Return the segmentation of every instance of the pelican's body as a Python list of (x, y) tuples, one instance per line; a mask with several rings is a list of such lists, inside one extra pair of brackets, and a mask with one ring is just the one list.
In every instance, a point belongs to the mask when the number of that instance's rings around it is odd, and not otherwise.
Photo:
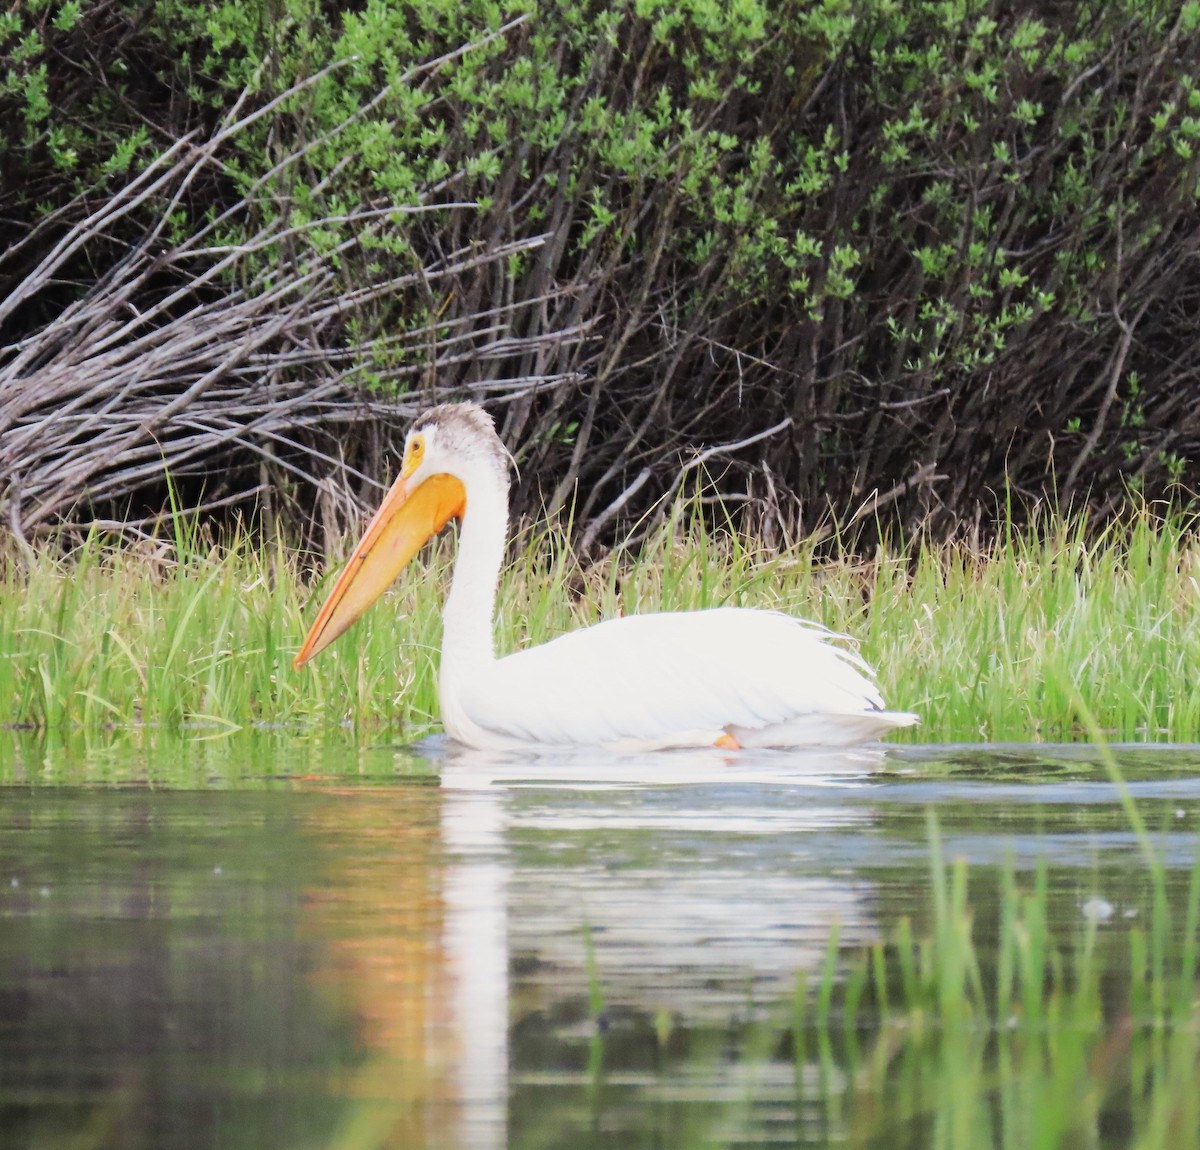
[(834, 643), (839, 637), (824, 628), (777, 612), (731, 608), (615, 618), (497, 660), (494, 650), (493, 624), (496, 590), (507, 541), (508, 457), (487, 415), (477, 406), (463, 404), (438, 407), (420, 417), (409, 434), (401, 475), (368, 528), (295, 659), (297, 667), (339, 635), (378, 597), (425, 540), (456, 516), (461, 519), (459, 553), (446, 606), (439, 687), (443, 722), (450, 737), (472, 747), (501, 750), (535, 746), (607, 746), (623, 750), (693, 746), (829, 746), (869, 740), (916, 721), (916, 715), (887, 712), (864, 663)]

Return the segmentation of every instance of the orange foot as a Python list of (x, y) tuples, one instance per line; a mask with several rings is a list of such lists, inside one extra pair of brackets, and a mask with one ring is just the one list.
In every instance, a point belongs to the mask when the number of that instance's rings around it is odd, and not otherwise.
[(741, 750), (741, 745), (733, 735), (727, 732), (716, 739), (713, 745), (718, 748), (728, 750)]

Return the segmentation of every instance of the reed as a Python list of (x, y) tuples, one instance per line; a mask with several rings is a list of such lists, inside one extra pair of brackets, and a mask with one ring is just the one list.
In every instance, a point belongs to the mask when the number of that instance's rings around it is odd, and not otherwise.
[[(1096, 729), (1110, 738), (1191, 740), (1200, 737), (1200, 630), (1191, 621), (1199, 597), (1200, 551), (1187, 523), (1142, 511), (1121, 524), (1090, 533), (1082, 520), (1048, 519), (1025, 532), (1010, 531), (996, 545), (884, 549), (866, 558), (805, 547), (773, 552), (680, 515), (632, 549), (584, 565), (555, 530), (527, 532), (502, 578), (497, 643), (506, 652), (614, 614), (732, 604), (782, 610), (815, 618), (850, 635), (875, 667), (889, 705), (921, 713), (922, 725), (905, 737), (923, 741), (1072, 739), (1086, 736), (1075, 702), (1082, 700)], [(119, 549), (94, 536), (65, 556), (45, 551), (0, 569), (0, 723), (89, 728), (143, 723), (179, 730), (193, 723), (228, 729), (254, 724), (351, 725), (414, 737), (437, 726), (436, 671), (442, 601), (453, 558), (452, 540), (442, 540), (400, 580), (384, 602), (310, 666), (296, 674), (289, 662), (327, 585), (281, 546), (253, 546), (242, 537), (217, 547), (181, 521), (171, 538)]]
[[(982, 948), (975, 942), (966, 865), (943, 860), (936, 821), (930, 818), (932, 930), (917, 944), (907, 920), (867, 953), (822, 964), (815, 987), (799, 983), (789, 1026), (799, 1079), (808, 1052), (829, 1043), (840, 1015), (844, 1039), (840, 1050), (847, 1097), (820, 1099), (850, 1145), (934, 1145), (952, 1147), (1107, 1145), (1105, 1130), (1115, 1119), (1130, 1130), (1127, 1145), (1164, 1150), (1200, 1146), (1200, 1107), (1194, 1086), (1200, 1070), (1195, 928), (1200, 910), (1200, 856), (1193, 867), (1186, 900), (1172, 908), (1166, 896), (1162, 869), (1147, 862), (1147, 926), (1113, 927), (1103, 945), (1097, 920), (1082, 914), (1075, 925), (1051, 924), (1046, 866), (1022, 881), (1008, 863), (998, 905), (988, 911), (1000, 917), (997, 947)], [(863, 984), (870, 967), (868, 1002), (863, 1003)], [(746, 1050), (762, 1044), (754, 1035)]]
[[(841, 946), (835, 921), (822, 959), (799, 974), (790, 1002), (749, 1001), (741, 1016), (713, 1036), (699, 1030), (672, 1051), (660, 1045), (659, 1088), (668, 1093), (678, 1082), (732, 1083), (673, 1145), (749, 1144), (758, 1130), (786, 1130), (791, 1119), (807, 1145), (820, 1130), (823, 1144), (955, 1150), (1119, 1145), (1151, 1150), (1200, 1149), (1200, 1001), (1196, 965), (1196, 925), (1200, 918), (1200, 856), (1194, 861), (1185, 899), (1168, 900), (1164, 869), (1143, 857), (1146, 884), (1136, 916), (1100, 923), (1094, 915), (1055, 915), (1047, 865), (1019, 871), (1010, 858), (995, 897), (989, 884), (976, 904), (968, 865), (944, 855), (938, 823), (929, 816), (929, 914), (920, 929), (904, 918), (884, 938), (864, 948)], [(597, 967), (585, 928), (589, 998), (599, 998)], [(589, 1038), (589, 1066), (603, 1064), (604, 1032)], [(792, 1097), (779, 1088), (786, 1074), (795, 1076)], [(583, 1083), (592, 1104), (598, 1097), (589, 1076)]]

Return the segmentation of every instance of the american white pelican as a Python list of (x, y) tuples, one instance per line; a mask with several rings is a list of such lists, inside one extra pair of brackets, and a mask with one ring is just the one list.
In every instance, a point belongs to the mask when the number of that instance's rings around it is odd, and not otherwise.
[(628, 616), (609, 620), (497, 660), (493, 637), (496, 590), (507, 541), (509, 457), (488, 414), (471, 403), (436, 406), (419, 418), (407, 436), (400, 475), (372, 519), (293, 661), (297, 669), (338, 637), (382, 594), (424, 543), (455, 517), (461, 520), (459, 552), (445, 609), (439, 687), (443, 723), (451, 738), (478, 749), (500, 750), (534, 746), (605, 746), (620, 749), (658, 749), (683, 746), (776, 747), (843, 745), (872, 739), (916, 721), (916, 715), (886, 711), (865, 662), (835, 644), (840, 637), (821, 626), (777, 612), (735, 608)]

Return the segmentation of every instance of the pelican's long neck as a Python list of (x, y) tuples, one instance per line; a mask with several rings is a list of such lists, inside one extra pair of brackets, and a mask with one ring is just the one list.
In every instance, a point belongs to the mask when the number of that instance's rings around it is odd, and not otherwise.
[(462, 518), (458, 551), (450, 591), (443, 613), (442, 672), (493, 661), (495, 657), (493, 629), (497, 586), (506, 548), (508, 520), (508, 478), (489, 466), (482, 465), (465, 481), (466, 503)]

